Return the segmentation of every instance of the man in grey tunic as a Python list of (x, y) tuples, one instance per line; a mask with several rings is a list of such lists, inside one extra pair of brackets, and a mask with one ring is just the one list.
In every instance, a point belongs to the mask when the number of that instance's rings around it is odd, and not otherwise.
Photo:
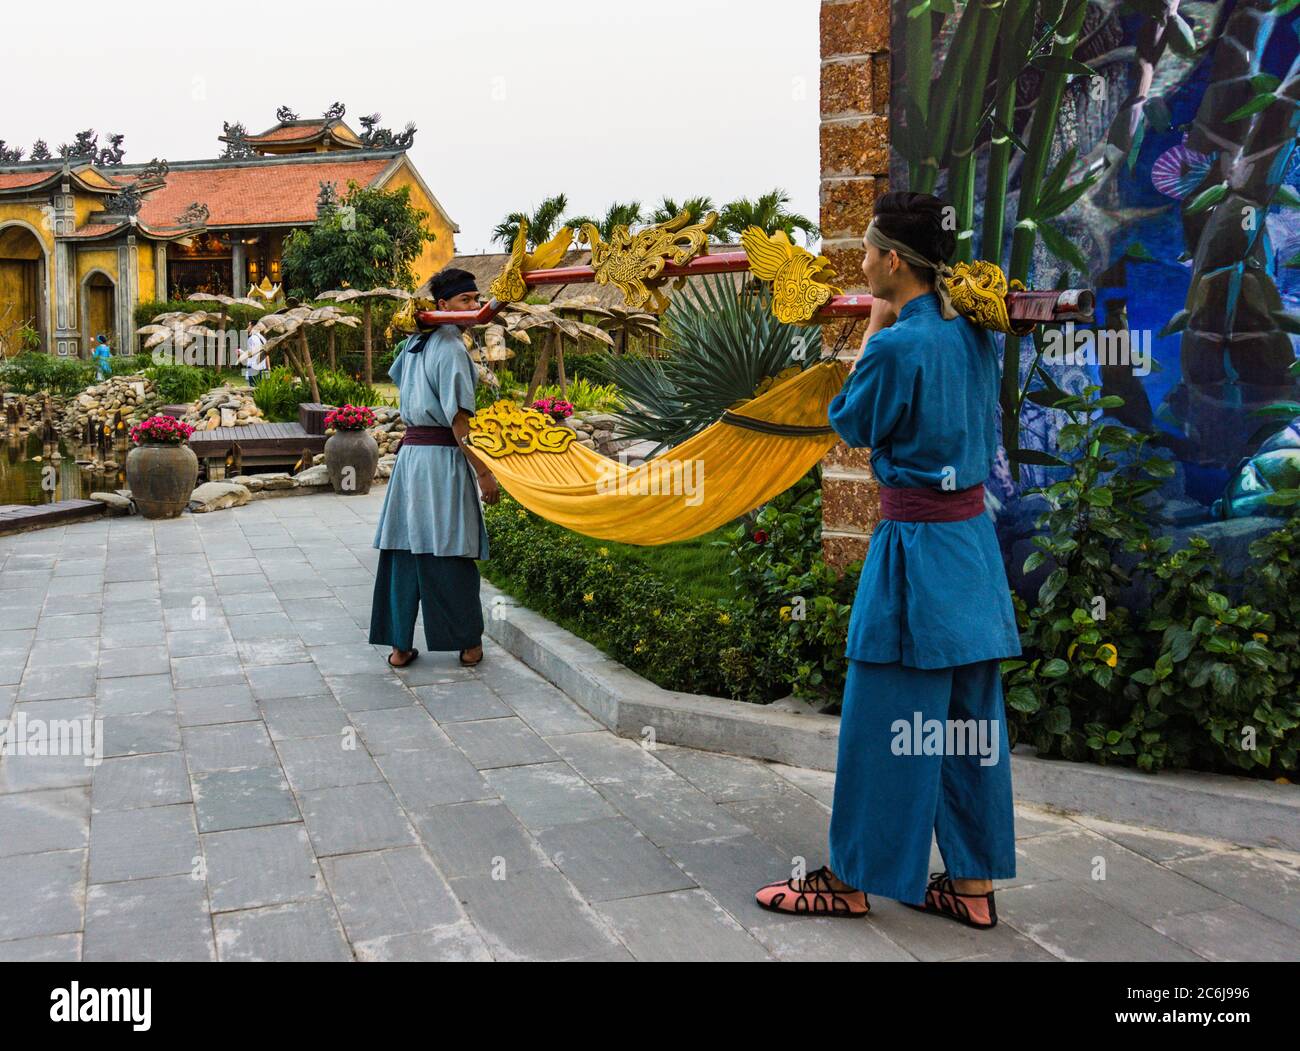
[[(404, 342), (388, 373), (398, 387), (401, 416), (407, 427), (388, 485), (374, 542), (380, 553), (372, 609), (370, 643), (391, 645), (390, 665), (401, 668), (419, 656), (413, 644), (416, 613), (422, 608), (428, 650), (459, 650), (461, 664), (472, 665), (482, 660), (480, 579), (475, 560), (488, 558), (488, 537), (479, 500), (496, 504), (500, 492), (485, 460), (468, 446), (469, 418), (475, 411), (476, 371), (455, 325), (442, 325), (421, 330)], [(439, 311), (478, 310), (480, 297), (472, 274), (448, 267), (431, 280), (432, 295)]]

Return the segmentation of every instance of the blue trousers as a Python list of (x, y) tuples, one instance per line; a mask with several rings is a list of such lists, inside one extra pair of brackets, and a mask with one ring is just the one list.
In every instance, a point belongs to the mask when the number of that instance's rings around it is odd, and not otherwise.
[(830, 867), (838, 878), (856, 889), (913, 904), (924, 902), (933, 832), (949, 874), (956, 879), (1005, 879), (1015, 876), (1014, 824), (1009, 749), (998, 660), (988, 660), (950, 668), (928, 669), (850, 660), (844, 692), (830, 832)]
[(412, 648), (417, 615), (422, 609), (426, 644), (429, 651), (470, 649), (480, 644), (484, 626), (480, 601), (480, 577), (476, 561), (469, 557), (416, 554), (406, 550), (381, 549), (376, 575), (369, 640), (371, 644), (392, 646), (405, 651)]

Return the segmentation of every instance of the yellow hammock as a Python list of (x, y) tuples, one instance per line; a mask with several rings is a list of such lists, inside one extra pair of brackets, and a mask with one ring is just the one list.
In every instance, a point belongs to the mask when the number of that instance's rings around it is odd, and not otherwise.
[(542, 413), (505, 400), (475, 414), (470, 421), (472, 445), (492, 459), (492, 471), (505, 490), (522, 505), (547, 520), (588, 536), (635, 545), (657, 545), (697, 537), (733, 520), (789, 488), (827, 453), (838, 439), (827, 423), (829, 405), (848, 374), (848, 364), (834, 360), (817, 363), (725, 412), (723, 418), (671, 449), (637, 467), (602, 456), (578, 442), (572, 428), (553, 424)]

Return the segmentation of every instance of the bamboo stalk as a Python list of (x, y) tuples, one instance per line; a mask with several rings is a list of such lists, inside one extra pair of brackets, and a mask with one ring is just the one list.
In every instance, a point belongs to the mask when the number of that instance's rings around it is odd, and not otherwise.
[[(924, 10), (911, 18), (906, 14), (913, 6), (913, 0), (898, 0), (905, 22), (905, 65), (909, 91), (921, 114), (929, 114), (930, 87), (933, 68), (931, 15), (927, 2)], [(915, 165), (908, 175), (912, 184), (919, 182), (921, 173)]]
[[(1065, 72), (1045, 71), (1031, 123), (1032, 136), (1021, 172), (1016, 226), (1013, 233), (1009, 278), (1027, 281), (1037, 233), (1031, 219), (1038, 203), (1038, 193), (1046, 170), (1055, 136), (1057, 119), (1068, 76)], [(1008, 333), (1005, 338), (1001, 401), (1003, 416), (1003, 443), (1010, 458), (1019, 450), (1020, 376), (1020, 337)], [(1067, 59), (1073, 56), (1087, 10), (1087, 0), (1064, 0), (1056, 10), (1058, 23), (1050, 53), (1051, 57)], [(1010, 463), (1013, 478), (1019, 480), (1019, 465), (1013, 457)]]
[(957, 229), (957, 261), (971, 262), (974, 258), (975, 158), (975, 143), (979, 130), (979, 119), (983, 111), (988, 72), (1004, 0), (981, 0), (973, 30), (975, 40), (969, 69), (962, 69), (958, 77), (945, 77), (954, 93), (959, 82), (968, 81), (963, 91), (953, 138), (953, 153), (949, 180), (951, 200), (956, 209)]
[[(1016, 83), (1032, 31), (1035, 0), (1008, 0), (1009, 12), (1002, 19), (998, 62), (999, 74), (995, 112), (997, 119), (1008, 131), (1012, 130), (1015, 111)], [(1001, 264), (1002, 259), (1008, 177), (1013, 144), (1009, 135), (999, 130), (993, 134), (988, 160), (981, 246), (981, 257)]]
[(940, 78), (940, 91), (933, 114), (928, 118), (928, 127), (933, 153), (922, 160), (916, 179), (910, 185), (917, 192), (933, 193), (940, 167), (944, 163), (948, 147), (953, 113), (962, 90), (962, 75), (975, 42), (975, 28), (980, 19), (981, 3), (977, 0), (967, 0), (943, 66)]

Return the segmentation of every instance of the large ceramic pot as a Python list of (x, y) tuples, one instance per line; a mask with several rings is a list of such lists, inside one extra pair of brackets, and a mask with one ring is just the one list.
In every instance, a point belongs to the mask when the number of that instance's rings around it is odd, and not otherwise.
[(128, 485), (137, 508), (144, 517), (152, 519), (176, 518), (186, 509), (197, 482), (198, 462), (196, 455), (188, 445), (167, 443), (142, 443), (129, 451), (126, 459), (125, 470)]
[(362, 495), (368, 493), (374, 478), (379, 456), (378, 445), (369, 432), (363, 430), (339, 430), (326, 441), (324, 452), (325, 460), (331, 484), (335, 492), (344, 495)]

